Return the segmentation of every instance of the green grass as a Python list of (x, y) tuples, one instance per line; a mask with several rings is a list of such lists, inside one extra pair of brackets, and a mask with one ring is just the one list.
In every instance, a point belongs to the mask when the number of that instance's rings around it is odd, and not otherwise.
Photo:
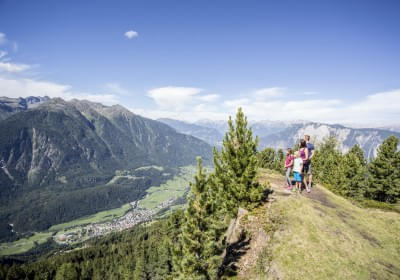
[(145, 198), (140, 201), (139, 206), (142, 208), (151, 210), (161, 203), (171, 198), (178, 198), (182, 196), (188, 188), (189, 183), (192, 179), (197, 169), (193, 166), (181, 167), (180, 174), (174, 177), (174, 178), (159, 186), (153, 186), (146, 190), (147, 194)]
[(2, 243), (0, 246), (0, 254), (1, 256), (6, 255), (11, 255), (16, 254), (23, 253), (35, 247), (35, 241), (37, 245), (44, 243), (49, 238), (52, 236), (52, 232), (42, 232), (40, 233), (36, 233), (32, 236), (28, 238), (24, 238), (14, 242), (10, 243)]
[[(319, 185), (313, 192), (312, 196), (299, 195), (281, 196), (277, 195), (276, 201), (272, 204), (269, 214), (278, 212), (283, 214), (280, 228), (275, 232), (270, 251), (271, 263), (275, 268), (275, 272), (283, 279), (400, 279), (400, 217), (398, 213), (369, 208), (360, 208), (344, 198), (338, 196)], [(275, 174), (270, 177), (270, 181), (283, 186), (283, 179)]]

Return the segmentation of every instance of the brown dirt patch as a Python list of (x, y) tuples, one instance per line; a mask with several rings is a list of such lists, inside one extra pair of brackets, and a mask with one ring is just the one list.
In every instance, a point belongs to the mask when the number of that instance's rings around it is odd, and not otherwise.
[(339, 212), (338, 215), (342, 221), (342, 222), (346, 224), (354, 230), (372, 245), (375, 246), (381, 247), (382, 249), (382, 246), (378, 240), (374, 237), (369, 234), (365, 231), (358, 228), (357, 225), (353, 224), (349, 222), (349, 218), (353, 218), (352, 217), (350, 214), (343, 212)]
[(331, 208), (337, 208), (337, 205), (328, 199), (327, 195), (321, 190), (317, 187), (313, 187), (311, 193), (303, 192), (304, 196), (318, 202), (324, 206)]

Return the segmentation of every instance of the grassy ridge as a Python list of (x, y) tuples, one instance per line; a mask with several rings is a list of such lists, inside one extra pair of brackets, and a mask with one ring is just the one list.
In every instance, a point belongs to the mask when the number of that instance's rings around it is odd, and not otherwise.
[[(278, 277), (282, 279), (400, 279), (400, 217), (398, 213), (366, 208), (360, 208), (344, 198), (338, 196), (321, 186), (315, 187), (311, 194), (293, 194), (283, 189), (284, 181), (283, 177), (277, 174), (268, 174), (264, 173), (264, 179), (271, 181), (273, 187), (275, 200), (272, 204), (268, 212), (262, 211), (265, 221), (271, 215), (280, 213), (280, 219), (268, 250), (267, 254), (260, 254), (257, 264), (264, 263), (262, 277)], [(253, 273), (251, 278), (256, 279), (261, 275)], [(273, 222), (278, 223), (273, 219), (269, 219)]]

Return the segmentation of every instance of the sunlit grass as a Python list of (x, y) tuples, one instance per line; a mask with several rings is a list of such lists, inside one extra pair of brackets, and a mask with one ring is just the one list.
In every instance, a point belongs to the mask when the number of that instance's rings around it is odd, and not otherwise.
[(37, 245), (39, 245), (45, 242), (53, 234), (50, 232), (39, 232), (41, 233), (36, 233), (32, 236), (28, 238), (19, 239), (19, 240), (14, 242), (8, 243), (2, 243), (0, 246), (0, 255), (9, 255), (22, 253), (27, 251), (33, 248)]
[[(272, 261), (279, 269), (279, 273), (283, 279), (400, 279), (400, 214), (393, 212), (389, 212), (376, 209), (360, 208), (344, 198), (338, 196), (324, 188), (319, 186), (320, 197), (308, 197), (301, 195), (294, 195), (287, 197), (278, 197), (269, 210), (284, 213), (284, 222), (280, 230), (275, 233), (271, 249)], [(270, 179), (277, 180), (277, 174), (272, 174)]]

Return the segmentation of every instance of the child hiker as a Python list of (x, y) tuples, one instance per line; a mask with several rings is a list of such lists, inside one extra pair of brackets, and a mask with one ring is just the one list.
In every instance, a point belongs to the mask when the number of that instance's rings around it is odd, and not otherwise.
[(288, 148), (287, 150), (285, 162), (286, 176), (286, 188), (290, 190), (292, 189), (292, 185), (290, 175), (293, 167), (293, 163), (294, 159), (293, 153), (291, 148)]
[(301, 191), (302, 179), (303, 161), (300, 155), (299, 151), (296, 151), (294, 155), (295, 157), (293, 164), (294, 179), (295, 183), (295, 187), (294, 191), (297, 190), (299, 194)]

